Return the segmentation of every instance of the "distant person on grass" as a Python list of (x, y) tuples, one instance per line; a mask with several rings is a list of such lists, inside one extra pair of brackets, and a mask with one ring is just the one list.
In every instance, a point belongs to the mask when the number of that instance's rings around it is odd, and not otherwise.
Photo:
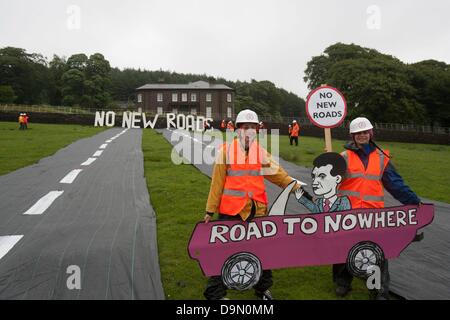
[(23, 120), (24, 130), (28, 129), (28, 120), (29, 118), (27, 114), (25, 112), (23, 115)]
[(19, 130), (24, 130), (24, 113), (20, 113), (19, 116), (18, 120), (19, 124)]
[(295, 145), (298, 146), (298, 139), (300, 128), (296, 120), (293, 120), (291, 129), (290, 140), (290, 145), (293, 145), (294, 140), (295, 141)]

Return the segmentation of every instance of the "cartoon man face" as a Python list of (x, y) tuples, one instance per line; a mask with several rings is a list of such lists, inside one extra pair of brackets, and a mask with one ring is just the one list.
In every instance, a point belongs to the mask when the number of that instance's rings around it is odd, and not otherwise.
[(312, 177), (313, 181), (312, 186), (313, 192), (318, 196), (322, 196), (326, 198), (333, 196), (337, 193), (337, 188), (338, 184), (343, 180), (341, 175), (332, 176), (331, 172), (333, 169), (333, 165), (327, 164), (328, 165), (318, 167), (314, 167), (312, 173)]

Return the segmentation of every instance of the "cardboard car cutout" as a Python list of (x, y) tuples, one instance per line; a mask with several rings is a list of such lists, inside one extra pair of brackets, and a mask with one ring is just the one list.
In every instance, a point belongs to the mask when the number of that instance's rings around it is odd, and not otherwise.
[[(341, 180), (338, 176), (339, 171), (333, 171), (327, 164), (337, 167), (338, 162), (329, 161), (334, 155), (322, 156), (322, 161), (317, 162), (313, 171), (313, 187), (314, 193), (323, 195), (316, 203), (304, 198), (302, 192), (296, 192), (297, 200), (315, 214), (306, 214), (285, 215), (287, 202), (294, 185), (299, 182), (294, 181), (285, 188), (271, 207), (268, 216), (255, 218), (250, 221), (215, 221), (207, 223), (199, 222), (195, 227), (188, 246), (188, 252), (191, 258), (197, 260), (204, 275), (209, 276), (221, 275), (224, 283), (229, 289), (246, 290), (258, 283), (263, 270), (346, 263), (348, 270), (356, 277), (367, 277), (369, 267), (376, 265), (381, 267), (385, 259), (397, 258), (405, 248), (416, 239), (418, 230), (430, 224), (434, 217), (434, 208), (432, 204), (411, 205), (387, 208), (351, 209), (343, 197), (338, 197), (336, 193), (337, 187)], [(334, 198), (334, 209), (323, 213), (324, 199)]]

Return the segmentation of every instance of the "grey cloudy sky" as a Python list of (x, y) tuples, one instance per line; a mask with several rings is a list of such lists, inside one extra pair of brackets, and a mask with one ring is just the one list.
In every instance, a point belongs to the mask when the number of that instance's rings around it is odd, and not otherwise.
[(0, 47), (13, 46), (24, 48), (29, 52), (39, 52), (50, 58), (55, 54), (67, 56), (82, 52), (88, 55), (99, 51), (109, 60), (112, 66), (168, 70), (186, 73), (197, 73), (223, 77), (230, 80), (270, 80), (280, 87), (306, 98), (308, 90), (302, 79), (306, 64), (312, 56), (321, 54), (326, 47), (337, 42), (354, 43), (396, 56), (403, 61), (410, 63), (432, 58), (450, 63), (450, 1), (442, 0), (415, 1), (399, 0), (318, 0), (312, 1), (290, 0), (125, 0), (42, 0), (38, 1), (12, 0), (0, 0)]

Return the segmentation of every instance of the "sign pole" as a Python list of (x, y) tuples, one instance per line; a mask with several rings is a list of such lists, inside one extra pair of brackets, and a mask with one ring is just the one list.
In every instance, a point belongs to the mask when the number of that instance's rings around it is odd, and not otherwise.
[(330, 128), (326, 128), (324, 129), (325, 137), (325, 146), (326, 152), (332, 152), (332, 145), (331, 130)]
[[(327, 152), (332, 152), (332, 146), (331, 129), (329, 128), (324, 128), (325, 146), (326, 153)], [(328, 85), (326, 84), (322, 84), (321, 87), (325, 87)]]

